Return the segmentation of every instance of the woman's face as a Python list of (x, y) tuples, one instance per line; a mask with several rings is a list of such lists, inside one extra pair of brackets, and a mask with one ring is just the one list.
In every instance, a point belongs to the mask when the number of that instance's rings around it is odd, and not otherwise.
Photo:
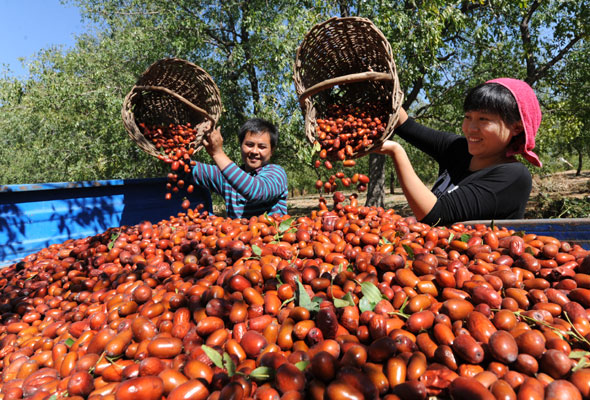
[(513, 137), (522, 132), (522, 123), (518, 122), (511, 125), (506, 124), (499, 114), (482, 111), (467, 111), (465, 114), (462, 126), (462, 130), (467, 139), (469, 153), (476, 159), (489, 161), (492, 164), (505, 161), (507, 148)]
[(272, 150), (270, 138), (270, 134), (266, 132), (253, 133), (248, 130), (241, 145), (241, 155), (247, 172), (250, 172), (265, 165), (269, 162), (272, 155)]

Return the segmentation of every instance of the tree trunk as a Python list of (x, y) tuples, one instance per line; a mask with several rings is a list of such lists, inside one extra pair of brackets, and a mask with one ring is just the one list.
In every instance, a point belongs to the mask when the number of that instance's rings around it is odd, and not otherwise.
[(580, 176), (581, 174), (583, 163), (583, 154), (581, 149), (579, 148), (577, 148), (578, 156), (578, 165), (576, 173), (576, 176)]
[(384, 207), (384, 185), (385, 181), (384, 172), (386, 157), (385, 155), (371, 153), (369, 156), (369, 176), (370, 180), (368, 188), (366, 204), (367, 206)]
[(390, 172), (389, 183), (390, 194), (394, 195), (395, 185), (395, 174), (393, 170)]
[[(245, 63), (245, 67), (250, 85), (252, 97), (254, 115), (259, 114), (260, 100), (259, 83), (252, 54), (251, 49), (251, 43), (249, 40), (249, 33), (246, 25), (242, 20), (241, 32), (242, 44), (244, 51)], [(245, 2), (242, 12), (245, 16), (247, 14), (249, 3)]]
[(350, 15), (350, 10), (351, 4), (350, 6), (350, 1), (346, 0), (338, 0), (338, 4), (341, 18), (342, 17), (349, 17)]

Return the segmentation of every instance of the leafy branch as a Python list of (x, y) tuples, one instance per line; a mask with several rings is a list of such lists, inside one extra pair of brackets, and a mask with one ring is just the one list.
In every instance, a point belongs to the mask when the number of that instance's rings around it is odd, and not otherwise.
[[(544, 326), (550, 329), (562, 339), (566, 340), (563, 332), (554, 326), (542, 320), (539, 320), (528, 316), (519, 311), (512, 311), (514, 315), (527, 323), (531, 325), (537, 325)], [(567, 313), (564, 310), (564, 315), (570, 327), (568, 331), (568, 336), (572, 339), (579, 343), (583, 344), (589, 348), (590, 348), (590, 341), (583, 336), (571, 321)], [(492, 311), (500, 311), (497, 309), (492, 309)]]
[(109, 243), (108, 243), (107, 247), (110, 251), (112, 249), (116, 241), (119, 237), (121, 233), (119, 232), (115, 232), (111, 234)]
[[(530, 325), (535, 325), (544, 326), (550, 329), (560, 337), (560, 338), (565, 340), (563, 333), (557, 328), (546, 322), (542, 320), (538, 320), (523, 314), (519, 311), (511, 311), (516, 317), (524, 321)], [(490, 310), (495, 312), (500, 311), (498, 308)]]
[(390, 315), (394, 315), (399, 316), (405, 319), (407, 319), (411, 316), (410, 315), (405, 313), (405, 308), (408, 303), (408, 298), (410, 297), (406, 297), (403, 302), (402, 305), (398, 311), (389, 312), (388, 314)]
[[(341, 299), (333, 297), (333, 287), (334, 275), (331, 275), (331, 279), (330, 286), (332, 294), (332, 301), (335, 307), (338, 308), (343, 308), (349, 306), (354, 306), (356, 305), (352, 296), (351, 292), (347, 292)], [(340, 271), (338, 272), (342, 272), (343, 265), (339, 263), (339, 267)]]
[(301, 307), (305, 308), (311, 312), (318, 312), (320, 309), (320, 305), (323, 300), (322, 298), (317, 296), (312, 299), (307, 292), (303, 284), (298, 280), (300, 279), (295, 278), (296, 284), (297, 282), (298, 289), (295, 294), (297, 298), (298, 304)]
[(292, 226), (294, 220), (293, 218), (289, 218), (285, 220), (278, 224), (273, 220), (272, 224), (276, 228), (277, 232), (274, 236), (273, 241), (273, 242), (277, 243), (281, 240), (285, 233), (290, 232), (294, 232), (296, 228), (295, 226)]
[(387, 298), (383, 296), (380, 290), (371, 282), (363, 282), (360, 284), (363, 297), (359, 301), (358, 307), (361, 312), (368, 311), (373, 311), (378, 303), (382, 300)]
[(402, 246), (408, 255), (408, 259), (409, 259), (413, 260), (415, 256), (414, 249), (413, 251), (412, 247), (406, 244), (403, 244)]
[(204, 351), (207, 356), (213, 363), (217, 367), (226, 371), (231, 378), (236, 372), (236, 367), (230, 355), (226, 352), (221, 354), (213, 348), (206, 345), (201, 345), (202, 350)]
[[(249, 379), (252, 379), (258, 381), (266, 381), (274, 378), (275, 370), (267, 366), (261, 366), (256, 368), (247, 374), (236, 370), (236, 366), (231, 357), (226, 351), (222, 354), (207, 345), (201, 345), (201, 347), (207, 356), (213, 363), (217, 367), (226, 371), (229, 377), (236, 375), (241, 375)], [(300, 361), (294, 365), (302, 372), (309, 365), (309, 361)]]
[(470, 235), (466, 233), (465, 233), (460, 236), (460, 241), (464, 242), (468, 242), (471, 238), (471, 235)]
[(564, 311), (564, 315), (567, 321), (570, 325), (572, 329), (572, 335), (577, 342), (583, 343), (588, 347), (590, 347), (590, 340), (586, 339), (584, 335), (582, 335), (571, 321), (567, 312)]
[(48, 399), (49, 400), (56, 400), (61, 398), (65, 398), (69, 397), (69, 394), (67, 390), (63, 390), (65, 391), (59, 391), (51, 395)]
[(88, 373), (93, 375), (96, 368), (96, 367), (104, 357), (110, 364), (114, 364), (115, 362), (123, 357), (123, 354), (114, 357), (110, 357), (106, 356), (106, 352), (103, 351), (100, 355), (100, 356), (94, 365), (88, 369)]
[(249, 258), (251, 259), (259, 259), (261, 258), (262, 250), (259, 246), (253, 244), (252, 246), (251, 244), (252, 253), (255, 255), (252, 257)]
[(568, 357), (572, 359), (578, 359), (578, 361), (574, 367), (572, 368), (572, 372), (575, 372), (581, 369), (585, 368), (590, 365), (590, 359), (589, 361), (590, 353), (590, 352), (586, 351), (578, 350), (573, 350), (575, 351), (571, 351)]

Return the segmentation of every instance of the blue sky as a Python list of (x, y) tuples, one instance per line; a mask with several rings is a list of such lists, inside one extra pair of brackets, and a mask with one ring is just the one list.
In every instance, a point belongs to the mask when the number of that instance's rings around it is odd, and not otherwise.
[(82, 33), (86, 30), (78, 9), (71, 5), (64, 5), (58, 0), (0, 0), (0, 71), (7, 65), (11, 72), (11, 76), (23, 78), (28, 76), (28, 70), (24, 68), (18, 59), (22, 57), (30, 59), (35, 53), (44, 48), (55, 45), (59, 45), (67, 48), (73, 46), (75, 42), (75, 36)]

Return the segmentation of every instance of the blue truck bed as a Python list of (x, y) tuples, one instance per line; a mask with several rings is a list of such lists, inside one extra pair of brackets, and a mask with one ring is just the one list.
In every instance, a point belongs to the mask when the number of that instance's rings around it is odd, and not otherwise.
[(202, 203), (208, 211), (212, 210), (211, 197), (208, 191), (196, 189), (191, 195), (183, 194), (175, 194), (171, 200), (165, 200), (166, 178), (152, 178), (150, 179), (112, 180), (0, 186), (0, 268), (11, 264), (54, 243), (61, 243), (67, 240), (90, 236), (103, 232), (109, 228), (125, 225), (134, 225), (144, 220), (148, 220), (155, 223), (183, 211), (181, 207), (182, 198), (186, 195), (189, 199), (193, 208)]
[(555, 219), (532, 219), (510, 220), (499, 220), (493, 221), (489, 220), (469, 221), (463, 223), (467, 225), (481, 224), (490, 225), (493, 223), (498, 227), (502, 226), (517, 231), (522, 231), (539, 235), (552, 236), (560, 240), (578, 244), (586, 250), (590, 250), (590, 218), (557, 218)]

